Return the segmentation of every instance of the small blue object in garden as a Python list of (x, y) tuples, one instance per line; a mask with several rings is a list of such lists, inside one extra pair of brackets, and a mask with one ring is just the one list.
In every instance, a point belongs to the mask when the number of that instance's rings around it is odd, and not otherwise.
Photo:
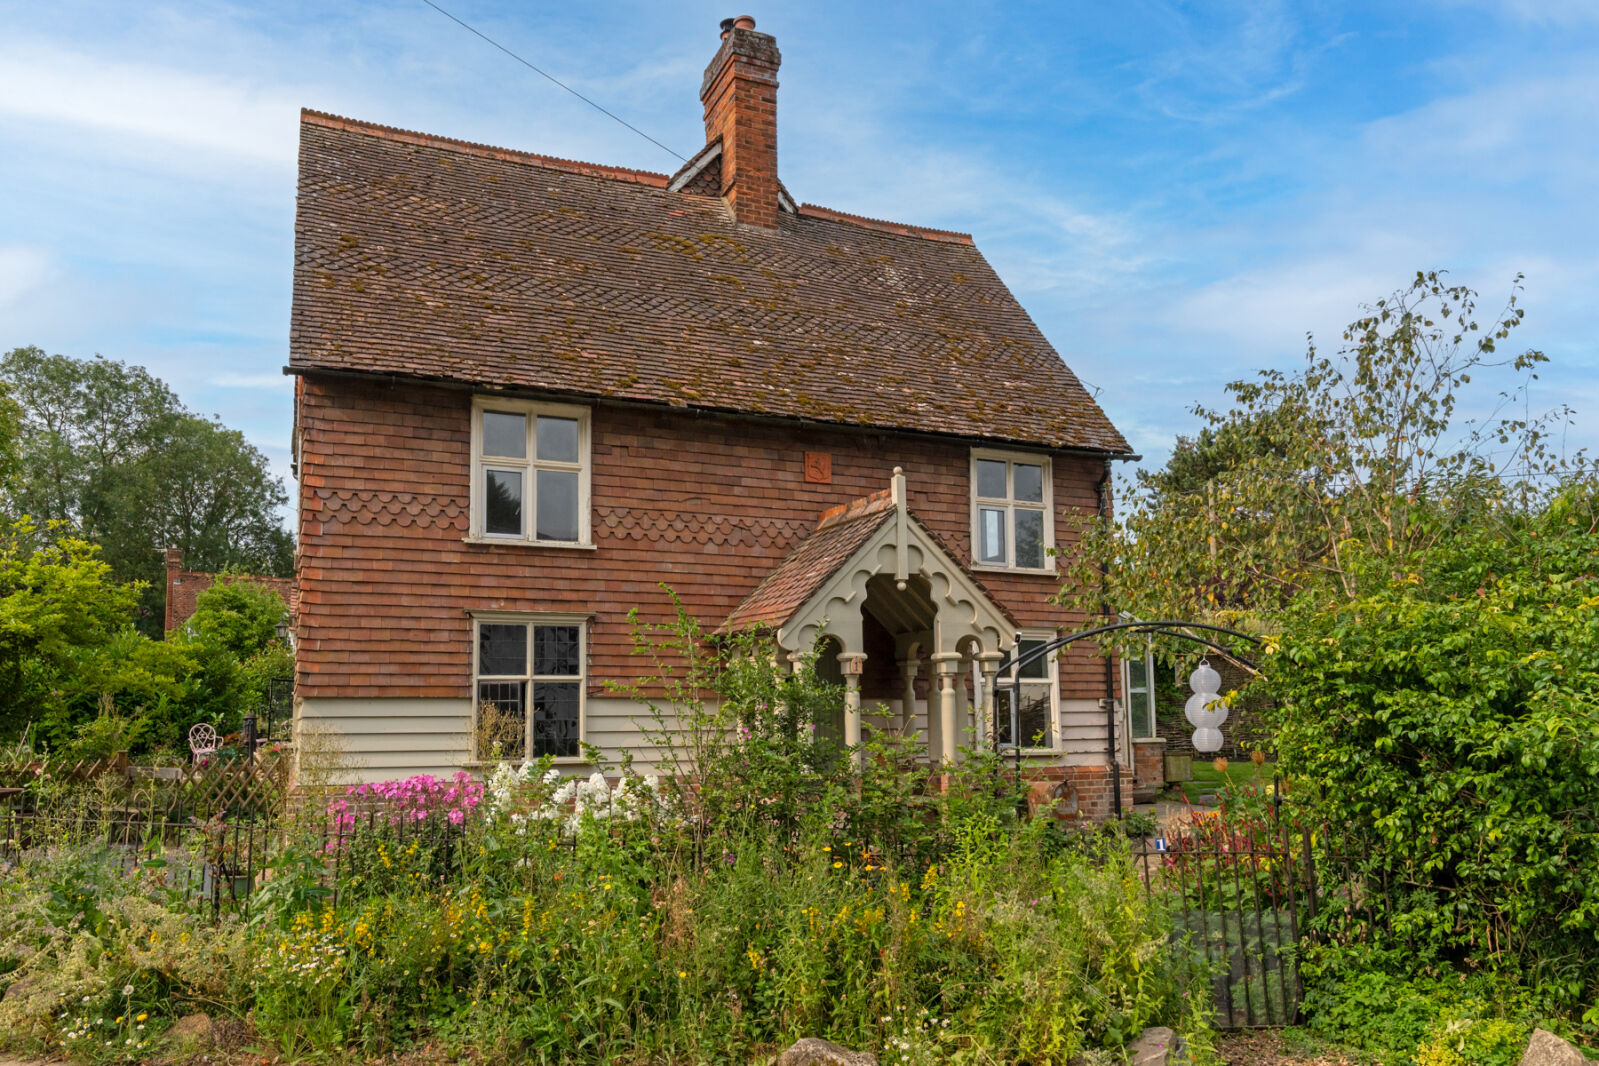
[(1155, 847), (1157, 852), (1164, 852), (1168, 850), (1167, 840), (1163, 837), (1158, 837), (1155, 841)]

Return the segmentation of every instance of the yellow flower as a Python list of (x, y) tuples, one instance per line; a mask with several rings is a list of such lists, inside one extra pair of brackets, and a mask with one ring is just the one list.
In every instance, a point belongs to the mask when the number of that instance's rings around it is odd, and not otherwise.
[(834, 868), (840, 868), (844, 865), (840, 861), (836, 861), (832, 864)]
[(135, 1020), (138, 1022), (143, 1022), (147, 1020), (148, 1014), (142, 1013), (137, 1015)]
[(678, 975), (680, 979), (685, 979), (688, 975), (686, 971), (679, 971)]

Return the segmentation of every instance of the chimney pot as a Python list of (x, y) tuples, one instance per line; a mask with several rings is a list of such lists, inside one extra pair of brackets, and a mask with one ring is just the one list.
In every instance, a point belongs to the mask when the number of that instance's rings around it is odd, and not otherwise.
[(733, 20), (733, 27), (738, 29), (751, 30), (755, 29), (756, 25), (756, 21), (752, 16), (746, 15), (741, 15)]
[(735, 25), (737, 20), (733, 18), (724, 18), (720, 23), (720, 37), (725, 40)]

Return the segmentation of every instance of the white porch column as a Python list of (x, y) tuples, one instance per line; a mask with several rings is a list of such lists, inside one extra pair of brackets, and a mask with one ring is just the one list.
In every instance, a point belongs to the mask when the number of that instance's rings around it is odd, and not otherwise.
[(972, 695), (968, 691), (968, 683), (973, 673), (969, 661), (964, 660), (958, 664), (960, 668), (955, 677), (954, 684), (956, 700), (956, 747), (971, 747), (973, 739)]
[(957, 758), (957, 702), (955, 683), (961, 670), (961, 656), (956, 653), (942, 653), (931, 656), (939, 683), (939, 740), (937, 761), (942, 764), (953, 764)]
[(919, 660), (911, 658), (900, 661), (901, 675), (903, 688), (901, 700), (899, 732), (902, 738), (913, 731), (916, 706), (915, 681), (920, 665)]
[(845, 687), (844, 728), (844, 743), (851, 750), (853, 761), (858, 768), (864, 764), (864, 752), (860, 750), (862, 736), (860, 683), (866, 657), (863, 653), (846, 653), (838, 655)]
[(992, 746), (993, 737), (994, 697), (998, 664), (1004, 656), (1001, 652), (984, 652), (977, 656), (982, 679), (982, 691), (978, 696), (978, 736), (980, 745), (986, 748)]

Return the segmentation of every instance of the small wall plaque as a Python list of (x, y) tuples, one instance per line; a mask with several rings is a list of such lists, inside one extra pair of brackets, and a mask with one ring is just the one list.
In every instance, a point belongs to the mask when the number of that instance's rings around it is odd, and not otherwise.
[(831, 453), (819, 452), (805, 452), (804, 459), (805, 481), (809, 483), (832, 484), (831, 463)]

